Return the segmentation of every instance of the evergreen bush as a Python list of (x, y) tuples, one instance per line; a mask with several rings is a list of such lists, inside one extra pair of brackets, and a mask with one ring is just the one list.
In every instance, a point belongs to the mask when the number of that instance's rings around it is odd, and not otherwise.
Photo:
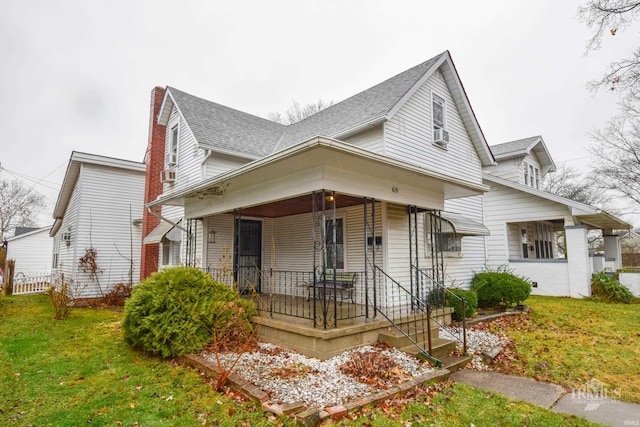
[(628, 288), (620, 283), (616, 279), (609, 277), (605, 272), (601, 272), (592, 276), (591, 293), (592, 293), (591, 300), (615, 303), (626, 303), (628, 304), (634, 302), (635, 298), (634, 296)]
[(531, 291), (531, 286), (528, 281), (511, 273), (504, 271), (489, 271), (485, 272), (476, 273), (472, 280), (471, 289), (477, 293), (479, 307), (488, 307), (498, 305), (504, 305), (509, 306), (515, 304), (519, 304), (527, 299)]
[(478, 304), (478, 300), (476, 292), (472, 290), (468, 290), (453, 288), (448, 291), (445, 296), (446, 298), (447, 306), (451, 307), (455, 310), (452, 315), (453, 320), (462, 320), (462, 302), (457, 296), (465, 300), (465, 318), (470, 318), (475, 314)]
[(132, 346), (166, 358), (197, 352), (211, 343), (214, 338), (224, 336), (233, 328), (251, 329), (250, 319), (256, 313), (253, 302), (241, 298), (236, 291), (221, 283), (213, 280), (209, 275), (194, 267), (173, 267), (154, 274), (134, 287), (131, 297), (126, 301), (122, 327), (125, 341)]

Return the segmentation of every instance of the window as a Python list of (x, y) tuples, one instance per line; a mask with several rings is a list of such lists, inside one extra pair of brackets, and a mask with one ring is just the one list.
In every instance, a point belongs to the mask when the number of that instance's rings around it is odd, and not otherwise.
[[(441, 239), (437, 239), (437, 235), (434, 235), (435, 250), (441, 251), (443, 256), (448, 257), (456, 257), (462, 255), (462, 236), (454, 232), (441, 232)], [(427, 245), (427, 251), (426, 256), (430, 258), (432, 250), (432, 233), (426, 233)]]
[(529, 168), (527, 163), (525, 162), (523, 163), (524, 167), (524, 185), (529, 185)]
[(530, 179), (530, 186), (533, 187), (534, 187), (534, 167), (531, 165), (529, 165)]
[(546, 223), (536, 223), (534, 229), (534, 242), (535, 252), (536, 258), (541, 259), (553, 259), (553, 245), (552, 240), (554, 236), (551, 225)]
[(181, 241), (176, 241), (170, 240), (165, 237), (161, 241), (162, 249), (162, 265), (167, 266), (180, 265), (180, 259)]
[[(326, 219), (325, 224), (325, 228), (326, 232), (325, 237), (326, 257), (327, 263), (326, 261), (327, 268), (343, 270), (345, 268), (344, 245), (344, 222), (343, 218), (335, 218), (335, 224), (333, 219)], [(334, 243), (334, 230), (335, 232), (335, 246)]]
[(538, 189), (539, 189), (539, 183), (540, 179), (539, 174), (539, 169), (537, 168), (535, 168), (535, 188)]
[(434, 131), (445, 128), (445, 100), (437, 95), (433, 94), (432, 97), (432, 111), (433, 129)]
[(56, 269), (58, 268), (59, 248), (61, 241), (60, 236), (61, 235), (57, 234), (54, 239), (53, 249), (52, 264), (52, 269)]
[(178, 141), (178, 125), (171, 128), (170, 140), (165, 162), (167, 166), (172, 166), (177, 163)]

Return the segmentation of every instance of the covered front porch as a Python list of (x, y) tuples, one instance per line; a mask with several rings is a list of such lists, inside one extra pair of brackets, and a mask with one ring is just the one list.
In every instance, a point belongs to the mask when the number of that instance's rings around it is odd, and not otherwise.
[[(621, 267), (621, 250), (616, 231), (624, 229), (629, 225), (604, 212), (591, 213), (547, 220), (507, 223), (508, 249), (508, 268), (516, 274), (529, 278), (533, 284), (532, 294), (556, 296), (568, 296), (579, 298), (591, 295), (590, 285), (592, 274), (608, 269), (615, 270)], [(603, 257), (594, 257), (592, 248), (598, 246), (603, 247)]]
[(215, 278), (256, 299), (261, 313), (259, 334), (270, 341), (286, 340), (289, 347), (304, 334), (304, 351), (325, 357), (337, 346), (342, 350), (375, 341), (380, 332), (391, 327), (407, 329), (404, 333), (410, 344), (430, 349), (437, 338), (437, 321), (447, 325), (449, 310), (435, 310), (444, 305), (442, 280), (444, 265), (441, 251), (442, 245), (425, 241), (441, 236), (440, 212), (446, 199), (480, 194), (486, 187), (439, 174), (337, 141), (324, 138), (317, 138), (216, 177), (194, 187), (163, 196), (154, 204), (183, 205), (187, 219), (201, 224), (200, 238), (189, 244), (201, 258), (203, 267)]

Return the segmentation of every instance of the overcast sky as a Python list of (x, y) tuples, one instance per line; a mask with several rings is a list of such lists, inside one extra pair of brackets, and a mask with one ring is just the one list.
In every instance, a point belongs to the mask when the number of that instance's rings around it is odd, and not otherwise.
[(150, 91), (153, 87), (170, 85), (189, 93), (260, 116), (287, 110), (294, 99), (303, 105), (320, 99), (337, 102), (449, 49), (482, 129), (490, 145), (541, 134), (558, 166), (564, 163), (586, 170), (591, 142), (588, 133), (615, 114), (617, 98), (605, 92), (592, 96), (585, 88), (586, 81), (601, 76), (609, 62), (629, 54), (639, 41), (637, 27), (604, 39), (602, 50), (583, 55), (590, 31), (575, 18), (579, 0), (437, 1), (258, 0), (254, 1), (60, 1), (4, 0), (0, 20), (0, 162), (3, 168), (0, 179), (19, 178), (45, 195), (49, 206), (39, 225), (52, 224), (51, 214), (72, 150), (142, 161), (147, 142)]

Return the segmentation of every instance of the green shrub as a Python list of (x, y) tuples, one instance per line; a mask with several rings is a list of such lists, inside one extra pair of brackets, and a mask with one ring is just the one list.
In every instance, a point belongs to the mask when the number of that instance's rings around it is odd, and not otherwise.
[(193, 267), (174, 267), (154, 274), (134, 287), (131, 297), (126, 301), (122, 327), (125, 341), (135, 348), (139, 348), (164, 357), (173, 357), (196, 352), (210, 344), (214, 338), (219, 339), (236, 328), (251, 329), (250, 319), (255, 313), (253, 302), (242, 299), (236, 291), (221, 283), (215, 281), (207, 274)]
[(472, 280), (471, 287), (477, 294), (479, 307), (485, 307), (494, 306), (499, 304), (509, 306), (515, 304), (519, 304), (527, 299), (531, 291), (531, 285), (524, 279), (508, 272), (500, 271), (488, 271), (476, 274)]
[(478, 304), (478, 300), (476, 292), (472, 290), (456, 289), (448, 289), (451, 291), (446, 293), (446, 304), (454, 309), (452, 316), (453, 320), (462, 320), (462, 301), (458, 298), (456, 296), (465, 300), (465, 318), (470, 318), (475, 314)]
[(628, 288), (621, 284), (616, 279), (609, 277), (605, 272), (601, 272), (592, 276), (591, 293), (592, 293), (591, 300), (615, 303), (626, 303), (628, 304), (634, 302), (635, 298), (634, 296)]

